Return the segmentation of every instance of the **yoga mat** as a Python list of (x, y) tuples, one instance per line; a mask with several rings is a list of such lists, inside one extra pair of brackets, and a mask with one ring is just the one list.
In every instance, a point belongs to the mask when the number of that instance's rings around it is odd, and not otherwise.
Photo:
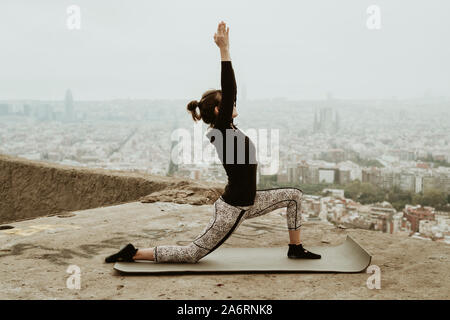
[(118, 262), (114, 264), (114, 269), (122, 273), (139, 274), (152, 274), (175, 273), (187, 274), (198, 273), (273, 273), (318, 272), (341, 273), (352, 273), (363, 272), (370, 264), (372, 256), (348, 235), (346, 239), (342, 244), (335, 246), (305, 247), (309, 250), (315, 253), (321, 254), (322, 259), (288, 259), (287, 254), (288, 246), (281, 247), (253, 248), (222, 248), (220, 247), (196, 263), (155, 263), (152, 261)]

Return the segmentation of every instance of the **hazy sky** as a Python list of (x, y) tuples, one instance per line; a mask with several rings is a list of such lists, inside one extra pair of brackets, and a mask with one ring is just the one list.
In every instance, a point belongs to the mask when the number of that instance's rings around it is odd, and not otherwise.
[[(0, 99), (62, 99), (67, 88), (71, 87), (75, 100), (123, 98), (175, 98), (198, 99), (203, 91), (220, 85), (220, 54), (213, 40), (218, 21), (223, 20), (230, 26), (230, 49), (239, 89), (245, 84), (249, 99), (280, 97), (291, 99), (323, 98), (328, 91), (336, 98), (383, 98), (395, 96), (399, 98), (421, 97), (427, 92), (435, 96), (450, 96), (450, 1), (446, 0), (316, 0), (312, 1), (286, 0), (189, 0), (38, 0), (0, 0)], [(77, 4), (81, 10), (81, 30), (69, 30), (67, 26), (67, 6)], [(368, 6), (377, 4), (381, 11), (381, 30), (369, 30), (366, 25)]]

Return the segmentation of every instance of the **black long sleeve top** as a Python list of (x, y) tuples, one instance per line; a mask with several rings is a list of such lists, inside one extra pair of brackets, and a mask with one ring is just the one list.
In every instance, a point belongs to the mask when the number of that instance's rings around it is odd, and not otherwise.
[(244, 206), (253, 205), (256, 192), (256, 174), (257, 170), (256, 149), (252, 141), (240, 130), (234, 125), (232, 115), (236, 100), (237, 93), (235, 76), (231, 61), (221, 61), (221, 76), (222, 98), (219, 107), (219, 112), (212, 129), (206, 134), (210, 141), (214, 146), (223, 165), (228, 177), (228, 182), (222, 197), (226, 203), (236, 206)]

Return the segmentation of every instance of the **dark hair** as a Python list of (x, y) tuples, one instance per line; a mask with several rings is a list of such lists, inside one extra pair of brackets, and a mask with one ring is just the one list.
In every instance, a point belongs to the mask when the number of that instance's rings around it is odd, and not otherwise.
[[(220, 105), (221, 99), (221, 90), (211, 89), (203, 93), (202, 97), (200, 101), (194, 100), (188, 103), (187, 108), (188, 112), (190, 112), (194, 121), (203, 120), (207, 124), (212, 124), (215, 122), (216, 116), (214, 112), (215, 107)], [(196, 108), (200, 108), (200, 113), (196, 113)]]

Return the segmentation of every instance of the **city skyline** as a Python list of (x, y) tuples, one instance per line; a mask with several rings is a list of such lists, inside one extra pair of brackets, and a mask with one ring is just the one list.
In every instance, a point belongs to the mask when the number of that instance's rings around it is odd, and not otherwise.
[[(430, 99), (411, 100), (361, 101), (341, 100), (329, 98), (319, 101), (257, 100), (246, 99), (237, 105), (239, 115), (234, 121), (241, 130), (256, 129), (279, 129), (279, 165), (276, 174), (263, 173), (264, 161), (258, 161), (257, 182), (259, 189), (287, 186), (302, 188), (306, 193), (304, 214), (312, 218), (352, 228), (360, 228), (450, 243), (448, 231), (450, 200), (450, 127), (448, 102)], [(56, 102), (30, 101), (0, 102), (0, 154), (76, 167), (95, 168), (182, 178), (221, 183), (226, 182), (227, 177), (221, 165), (201, 161), (185, 162), (175, 165), (172, 160), (173, 132), (179, 128), (196, 140), (196, 128), (182, 100), (126, 100), (78, 101), (75, 93), (67, 89)], [(341, 195), (336, 198), (325, 194), (329, 192)], [(203, 133), (206, 126), (200, 123)]]

